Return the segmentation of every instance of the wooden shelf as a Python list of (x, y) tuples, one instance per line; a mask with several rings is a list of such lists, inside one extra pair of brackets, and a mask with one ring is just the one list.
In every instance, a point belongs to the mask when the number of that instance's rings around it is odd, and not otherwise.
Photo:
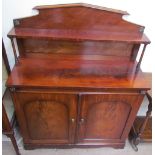
[(121, 33), (113, 32), (112, 34), (110, 30), (106, 31), (100, 31), (78, 30), (73, 30), (67, 29), (69, 30), (51, 29), (43, 29), (25, 28), (14, 28), (9, 32), (8, 37), (25, 38), (37, 38), (59, 40), (67, 40), (84, 41), (88, 40), (91, 41), (113, 41), (122, 42), (141, 43), (146, 43), (146, 44), (150, 43), (150, 41), (145, 34), (139, 35), (131, 35), (131, 33)]
[[(103, 8), (99, 8), (95, 6), (82, 4), (78, 4), (74, 5), (65, 5), (53, 6), (35, 7), (39, 12), (39, 14), (31, 17), (22, 18), (14, 20), (14, 28), (9, 32), (8, 37), (10, 37), (14, 48), (14, 52), (17, 65), (13, 69), (12, 73), (7, 82), (7, 86), (28, 87), (46, 87), (85, 88), (99, 88), (103, 89), (107, 88), (120, 89), (149, 89), (150, 78), (147, 74), (140, 71), (135, 74), (137, 65), (136, 58), (141, 43), (145, 44), (142, 52), (140, 61), (138, 63), (138, 67), (140, 65), (145, 48), (150, 41), (144, 33), (143, 34), (145, 27), (124, 20), (122, 16), (128, 14), (125, 12)], [(12, 38), (16, 38), (20, 57), (18, 63), (14, 44)], [(93, 16), (93, 19), (88, 17)]]
[(7, 82), (8, 87), (14, 86), (21, 87), (37, 87), (59, 88), (63, 87), (68, 88), (100, 88), (102, 89), (107, 88), (111, 88), (115, 89), (120, 88), (125, 88), (132, 89), (130, 88), (139, 89), (150, 89), (148, 84), (150, 80), (149, 78), (150, 76), (147, 77), (147, 74), (140, 72), (135, 76), (136, 63), (128, 60), (124, 58), (122, 59), (118, 58), (114, 59), (111, 57), (106, 56), (93, 58), (95, 56), (90, 56), (86, 58), (85, 57), (77, 56), (72, 57), (72, 56), (65, 57), (57, 56), (52, 55), (49, 59), (40, 58), (38, 57), (34, 62), (34, 57), (30, 58), (20, 58), (19, 64), (14, 67), (10, 76)]

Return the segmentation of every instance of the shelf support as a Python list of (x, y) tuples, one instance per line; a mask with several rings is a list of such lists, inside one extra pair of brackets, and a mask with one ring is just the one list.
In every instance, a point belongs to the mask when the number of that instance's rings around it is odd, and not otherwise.
[(140, 67), (144, 54), (147, 44), (144, 44), (144, 45), (140, 58), (136, 67), (137, 72), (138, 71)]
[(135, 61), (139, 50), (140, 44), (135, 44), (132, 49), (132, 52), (130, 57), (131, 61)]
[(17, 54), (14, 42), (13, 38), (11, 38), (11, 42), (13, 50), (15, 60), (15, 64), (18, 64), (19, 62), (17, 55)]

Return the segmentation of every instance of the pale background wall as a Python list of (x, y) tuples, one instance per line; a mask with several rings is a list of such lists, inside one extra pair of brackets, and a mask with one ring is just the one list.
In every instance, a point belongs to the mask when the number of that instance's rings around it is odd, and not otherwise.
[(153, 69), (153, 49), (155, 49), (155, 43), (154, 45), (155, 38), (153, 35), (155, 32), (155, 22), (153, 19), (153, 15), (155, 15), (153, 0), (142, 0), (144, 1), (138, 0), (87, 0), (80, 1), (76, 0), (24, 0), (3, 0), (2, 5), (3, 10), (2, 13), (2, 18), (3, 22), (2, 25), (2, 34), (5, 46), (11, 67), (12, 68), (14, 63), (14, 59), (10, 41), (7, 37), (7, 34), (9, 31), (13, 26), (13, 19), (16, 18), (24, 17), (29, 16), (36, 14), (37, 14), (37, 11), (32, 10), (33, 7), (37, 5), (45, 5), (56, 4), (73, 3), (77, 3), (81, 2), (98, 5), (116, 9), (118, 9), (126, 11), (131, 15), (123, 18), (138, 24), (143, 25), (146, 27), (145, 32), (150, 39), (152, 43), (152, 44), (148, 45), (143, 59), (142, 66), (141, 66), (143, 71), (151, 72)]

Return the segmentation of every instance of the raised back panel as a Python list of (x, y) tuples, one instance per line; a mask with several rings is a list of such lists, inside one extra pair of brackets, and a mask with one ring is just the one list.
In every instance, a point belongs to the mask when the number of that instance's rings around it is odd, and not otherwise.
[(26, 18), (14, 20), (15, 26), (16, 27), (26, 28), (45, 29), (54, 29), (58, 30), (62, 29), (75, 30), (80, 30), (99, 31), (99, 33), (108, 32), (120, 32), (131, 33), (135, 35), (138, 34), (142, 34), (144, 27), (139, 25), (134, 24), (126, 21), (121, 18), (123, 17), (121, 16), (129, 14), (127, 12), (104, 8), (91, 5), (83, 4), (75, 4), (71, 5), (65, 5), (47, 6), (35, 7), (34, 9), (40, 10), (38, 15)]
[[(123, 11), (105, 8), (92, 5), (84, 4), (72, 4), (68, 5), (39, 6), (34, 8), (39, 11), (39, 14), (31, 17), (16, 19), (14, 21), (15, 29), (7, 36), (13, 37), (13, 36), (17, 37), (17, 43), (19, 48), (19, 52), (22, 57), (26, 53), (42, 53), (47, 54), (51, 53), (72, 54), (97, 54), (119, 56), (125, 56), (130, 57), (133, 52), (137, 54), (139, 48), (134, 49), (136, 43), (132, 42), (133, 37), (137, 42), (143, 35), (144, 27), (136, 24), (131, 23), (122, 19), (122, 15), (127, 15), (128, 13)], [(128, 42), (126, 38), (130, 38)], [(71, 40), (66, 40), (66, 38)], [(83, 36), (87, 36), (86, 38)], [(105, 39), (108, 38), (108, 40)], [(140, 44), (140, 42), (137, 43)]]

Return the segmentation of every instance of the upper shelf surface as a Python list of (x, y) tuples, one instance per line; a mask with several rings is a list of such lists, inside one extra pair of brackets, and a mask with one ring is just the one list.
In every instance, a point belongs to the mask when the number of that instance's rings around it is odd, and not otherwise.
[(116, 10), (92, 5), (84, 4), (69, 4), (65, 5), (41, 6), (33, 8), (38, 10), (40, 14), (33, 16), (14, 20), (14, 28), (9, 32), (8, 37), (15, 37), (24, 38), (28, 37), (35, 38), (68, 39), (77, 40), (85, 40), (106, 41), (104, 40), (111, 41), (123, 41), (149, 43), (149, 39), (143, 34), (144, 26), (139, 25), (123, 20), (122, 17), (123, 15), (127, 15), (128, 13), (124, 11)]
[(60, 40), (73, 40), (80, 41), (84, 40), (97, 41), (121, 41), (126, 42), (145, 43), (150, 43), (150, 41), (144, 33), (142, 36), (131, 35), (127, 33), (113, 33), (107, 32), (93, 31), (85, 30), (87, 31), (81, 30), (82, 31), (76, 30), (62, 30), (54, 29), (56, 30), (50, 29), (43, 29), (25, 28), (14, 28), (9, 32), (8, 36), (10, 37), (23, 38), (36, 38)]
[(34, 62), (34, 57), (20, 58), (19, 64), (14, 67), (10, 76), (7, 82), (7, 87), (27, 87), (32, 88), (30, 87), (51, 88), (86, 88), (105, 89), (109, 88), (114, 89), (146, 89), (146, 90), (150, 88), (150, 83), (151, 79), (150, 75), (140, 72), (136, 75), (135, 72), (136, 63), (129, 61), (127, 57), (122, 59), (118, 57), (114, 59), (110, 56), (92, 56), (92, 55), (84, 57), (82, 56), (65, 56), (51, 55), (51, 58), (38, 57)]

